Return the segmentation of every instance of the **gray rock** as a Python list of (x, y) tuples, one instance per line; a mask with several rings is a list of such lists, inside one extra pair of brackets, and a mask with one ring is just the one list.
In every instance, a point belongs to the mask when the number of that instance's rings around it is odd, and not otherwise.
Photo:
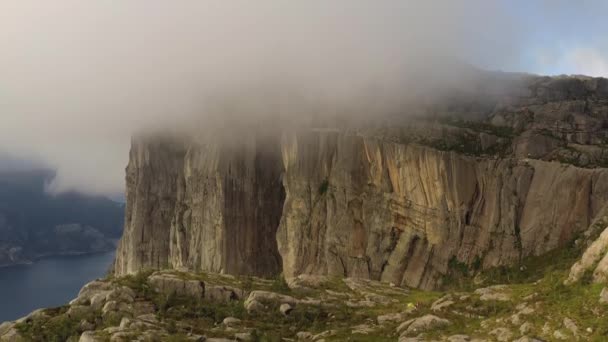
[(240, 325), (242, 321), (239, 319), (232, 317), (228, 317), (223, 320), (223, 323), (225, 326), (232, 327)]
[(81, 331), (90, 331), (95, 329), (95, 324), (83, 319), (79, 324), (79, 327)]
[(79, 342), (99, 342), (103, 341), (103, 338), (97, 337), (95, 332), (93, 331), (86, 331), (82, 333), (79, 339)]
[(206, 284), (205, 293), (205, 299), (221, 303), (225, 303), (242, 299), (245, 293), (240, 289), (232, 287), (226, 286), (217, 286)]
[(298, 340), (312, 340), (313, 334), (309, 332), (303, 331), (297, 333), (296, 336)]
[(255, 340), (251, 332), (245, 332), (243, 333), (239, 333), (235, 334), (235, 339), (238, 341), (247, 341), (247, 342)]
[(466, 335), (451, 335), (453, 336), (449, 336), (447, 339), (448, 342), (467, 342), (471, 341), (471, 340), (470, 336)]
[(246, 301), (244, 304), (244, 306), (248, 313), (252, 314), (250, 313), (260, 312), (264, 310), (265, 310), (265, 306), (261, 303), (256, 300), (252, 300), (250, 301)]
[(412, 335), (417, 334), (431, 330), (444, 328), (452, 323), (448, 320), (432, 315), (426, 315), (424, 316), (409, 320), (403, 323), (397, 328), (397, 332), (407, 335)]
[(378, 324), (382, 325), (388, 323), (395, 323), (402, 322), (404, 319), (405, 315), (401, 313), (394, 313), (390, 314), (387, 314), (378, 316), (377, 319)]
[(599, 303), (602, 304), (608, 304), (608, 288), (604, 287), (601, 292), (600, 294)]
[(529, 337), (528, 336), (524, 336), (515, 340), (512, 341), (514, 342), (543, 342), (543, 341), (538, 339)]
[(293, 307), (289, 304), (285, 303), (286, 304), (281, 304), (280, 308), (280, 312), (285, 316), (287, 316), (293, 311)]
[(361, 324), (350, 328), (352, 329), (351, 332), (353, 334), (358, 334), (367, 335), (374, 332), (375, 330), (375, 328), (368, 324)]
[(510, 340), (513, 335), (513, 334), (509, 329), (500, 327), (502, 328), (497, 328), (489, 332), (489, 334), (495, 336), (496, 340), (502, 342), (510, 341)]
[(524, 322), (519, 328), (520, 333), (523, 335), (525, 335), (531, 332), (533, 328), (533, 326), (531, 323), (527, 322)]
[(564, 333), (559, 330), (555, 330), (553, 334), (553, 336), (555, 339), (562, 340), (567, 340), (568, 338)]
[(148, 279), (149, 284), (157, 291), (166, 295), (174, 295), (190, 297), (197, 299), (203, 299), (205, 290), (203, 281), (183, 279), (176, 275), (164, 273), (152, 274)]
[(566, 317), (563, 321), (564, 327), (570, 331), (575, 337), (578, 336), (578, 328), (575, 322), (571, 319)]
[(474, 293), (480, 295), (480, 300), (485, 301), (508, 301), (511, 299), (509, 294), (505, 292), (509, 289), (504, 285), (496, 285), (492, 286), (475, 290)]

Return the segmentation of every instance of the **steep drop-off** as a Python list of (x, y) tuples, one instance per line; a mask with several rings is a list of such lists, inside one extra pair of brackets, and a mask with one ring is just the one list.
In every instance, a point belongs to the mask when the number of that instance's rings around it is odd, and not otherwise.
[[(152, 135), (134, 139), (127, 175), (127, 210), (125, 232), (117, 253), (116, 272), (120, 276), (148, 268), (166, 268), (270, 276), (282, 273), (287, 277), (308, 274), (366, 278), (427, 289), (437, 288), (454, 269), (476, 270), (519, 263), (526, 256), (539, 255), (568, 244), (586, 230), (608, 200), (608, 169), (596, 167), (604, 165), (608, 122), (607, 87), (604, 79), (574, 78), (530, 78), (519, 96), (499, 100), (478, 119), (468, 121), (448, 110), (432, 109), (433, 115), (412, 119), (390, 129), (306, 128), (261, 133), (254, 129), (233, 139), (206, 131), (194, 136), (165, 138)], [(479, 112), (472, 103), (463, 105), (469, 111)]]

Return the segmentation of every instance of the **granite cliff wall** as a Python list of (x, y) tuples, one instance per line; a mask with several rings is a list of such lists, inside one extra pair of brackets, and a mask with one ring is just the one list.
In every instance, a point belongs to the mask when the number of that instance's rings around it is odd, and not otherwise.
[(241, 136), (238, 143), (214, 139), (166, 140), (150, 137), (134, 141), (127, 173), (127, 211), (125, 233), (117, 252), (116, 273), (125, 274), (148, 268), (170, 268), (268, 276), (284, 273), (288, 277), (304, 273), (367, 278), (428, 289), (438, 287), (454, 262), (474, 267), (489, 267), (514, 264), (525, 256), (538, 255), (568, 243), (587, 227), (608, 199), (608, 170), (580, 168), (560, 163), (525, 159), (473, 157), (413, 144), (403, 144), (345, 132), (309, 130), (275, 137), (252, 134)]

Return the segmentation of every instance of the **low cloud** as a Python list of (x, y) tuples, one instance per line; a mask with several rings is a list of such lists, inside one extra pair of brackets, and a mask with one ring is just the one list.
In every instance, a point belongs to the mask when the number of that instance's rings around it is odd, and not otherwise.
[(244, 95), (241, 108), (220, 117), (237, 120), (250, 113), (278, 110), (292, 120), (310, 115), (305, 108), (294, 108), (294, 102), (286, 101), (294, 92), (306, 99), (346, 104), (373, 89), (387, 96), (412, 94), (427, 80), (432, 84), (462, 81), (462, 75), (447, 67), (446, 61), (457, 61), (487, 68), (503, 68), (516, 65), (524, 30), (502, 5), (493, 1), (374, 1), (370, 0), (298, 1), (142, 0), (80, 1), (0, 0), (0, 128), (0, 149), (25, 158), (38, 160), (57, 169), (57, 178), (50, 188), (55, 191), (75, 190), (106, 194), (122, 192), (131, 134), (137, 131), (174, 126), (196, 117), (206, 119), (222, 101), (229, 103), (234, 94)]

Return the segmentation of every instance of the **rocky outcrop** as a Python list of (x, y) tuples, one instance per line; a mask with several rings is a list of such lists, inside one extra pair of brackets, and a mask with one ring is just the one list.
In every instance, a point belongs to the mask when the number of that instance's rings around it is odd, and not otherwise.
[(282, 273), (289, 279), (304, 274), (365, 278), (427, 289), (437, 288), (454, 269), (475, 270), (518, 263), (527, 256), (539, 255), (567, 244), (586, 230), (608, 200), (608, 169), (588, 168), (601, 162), (602, 139), (608, 135), (603, 127), (608, 118), (604, 80), (580, 78), (556, 79), (529, 79), (528, 92), (494, 105), (482, 123), (440, 119), (438, 123), (422, 122), (384, 129), (304, 128), (283, 131), (256, 129), (221, 135), (211, 132), (186, 138), (148, 136), (134, 139), (127, 174), (127, 222), (116, 260), (116, 274), (123, 275), (150, 267), (266, 276)]
[(213, 139), (194, 141), (187, 144), (183, 141), (155, 141), (156, 138), (134, 141), (127, 173), (127, 203), (126, 230), (117, 252), (116, 273), (121, 274), (131, 273), (144, 268), (171, 268), (269, 276), (281, 273), (281, 259), (278, 253), (275, 235), (281, 214), (284, 194), (280, 181), (280, 162), (275, 141), (252, 136), (233, 143), (219, 144)]
[(602, 169), (592, 170), (551, 162), (532, 160), (478, 158), (412, 144), (402, 144), (337, 132), (309, 132), (283, 136), (280, 145), (280, 165), (278, 151), (268, 151), (253, 140), (246, 144), (250, 151), (227, 153), (218, 151), (230, 147), (196, 143), (183, 143), (169, 152), (164, 144), (135, 142), (128, 171), (128, 198), (126, 231), (118, 252), (116, 270), (120, 275), (146, 268), (170, 268), (259, 275), (285, 274), (288, 278), (304, 274), (362, 277), (422, 288), (434, 288), (441, 284), (442, 276), (448, 273), (450, 261), (487, 268), (516, 263), (526, 256), (541, 254), (565, 244), (586, 229), (608, 198), (608, 172)]

